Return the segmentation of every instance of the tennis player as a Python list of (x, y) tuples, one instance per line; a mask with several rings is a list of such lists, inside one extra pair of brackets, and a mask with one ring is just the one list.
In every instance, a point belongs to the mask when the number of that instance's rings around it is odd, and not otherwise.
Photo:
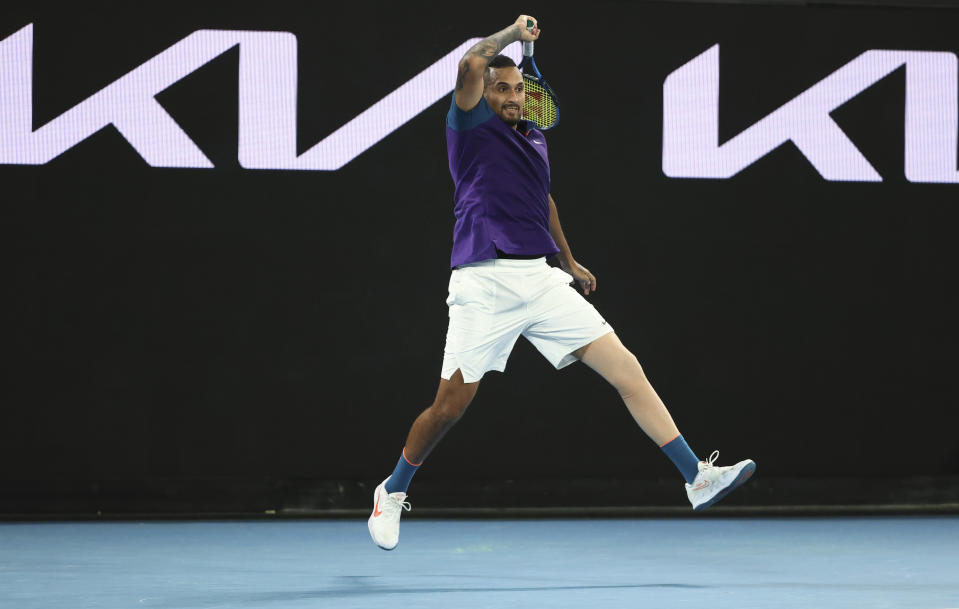
[[(504, 371), (509, 354), (519, 336), (524, 336), (558, 369), (580, 360), (615, 386), (639, 427), (666, 453), (685, 479), (687, 495), (695, 511), (708, 507), (744, 482), (755, 471), (755, 463), (747, 459), (727, 468), (713, 465), (719, 452), (715, 450), (708, 461), (700, 461), (680, 433), (634, 355), (624, 347), (610, 325), (584, 297), (597, 289), (597, 277), (574, 259), (564, 235), (550, 190), (550, 170), (544, 134), (523, 120), (524, 97), (523, 78), (512, 60), (498, 53), (512, 41), (536, 41), (540, 33), (536, 19), (522, 14), (514, 24), (474, 45), (459, 62), (457, 79), (446, 126), (449, 166), (455, 186), (455, 222), (448, 295), (449, 323), (439, 386), (435, 401), (415, 419), (393, 473), (375, 489), (368, 527), (375, 544), (388, 551), (398, 545), (401, 511), (411, 509), (406, 499), (411, 478), (442, 437), (463, 414), (475, 395), (482, 377), (489, 370)], [(547, 265), (547, 258), (555, 256), (560, 268)], [(531, 31), (526, 28), (527, 18), (535, 23)]]

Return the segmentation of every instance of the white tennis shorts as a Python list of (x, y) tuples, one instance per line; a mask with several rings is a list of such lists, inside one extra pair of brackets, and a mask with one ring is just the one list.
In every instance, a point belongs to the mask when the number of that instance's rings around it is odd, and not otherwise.
[(459, 368), (466, 383), (478, 381), (489, 370), (504, 371), (510, 353), (520, 335), (526, 337), (545, 358), (558, 370), (577, 360), (571, 353), (613, 330), (591, 304), (571, 286), (572, 276), (558, 268), (549, 266), (544, 257), (532, 260), (492, 259), (464, 265), (452, 271), (447, 302), (449, 309), (449, 323), (441, 375), (447, 381)]

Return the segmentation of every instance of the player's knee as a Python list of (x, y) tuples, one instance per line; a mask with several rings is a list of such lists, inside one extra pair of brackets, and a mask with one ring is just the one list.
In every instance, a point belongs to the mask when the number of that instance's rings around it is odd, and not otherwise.
[(460, 419), (465, 412), (471, 400), (471, 396), (464, 392), (455, 392), (437, 399), (433, 406), (434, 413), (444, 424), (451, 425)]
[(623, 349), (622, 353), (612, 376), (611, 383), (619, 392), (624, 397), (632, 394), (639, 390), (642, 386), (648, 382), (642, 367), (635, 355), (627, 349)]
[(641, 365), (637, 357), (631, 352), (627, 350), (624, 356), (624, 367), (633, 375), (637, 375), (645, 377), (645, 374)]

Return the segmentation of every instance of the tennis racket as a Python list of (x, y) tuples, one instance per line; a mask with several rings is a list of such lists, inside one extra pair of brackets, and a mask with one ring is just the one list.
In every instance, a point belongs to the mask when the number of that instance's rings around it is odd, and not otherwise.
[[(532, 123), (537, 128), (541, 130), (547, 130), (558, 124), (560, 115), (558, 102), (554, 93), (539, 71), (533, 58), (534, 48), (534, 43), (523, 41), (523, 58), (519, 66), (523, 76), (525, 93), (524, 118)], [(528, 30), (532, 31), (534, 25), (532, 20), (527, 20)]]

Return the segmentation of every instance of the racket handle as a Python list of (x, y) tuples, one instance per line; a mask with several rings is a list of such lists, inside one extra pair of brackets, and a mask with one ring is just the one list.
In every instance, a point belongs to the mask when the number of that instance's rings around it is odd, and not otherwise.
[[(534, 53), (534, 42), (530, 41), (530, 42), (523, 41), (523, 55), (526, 57), (532, 57)], [(532, 32), (534, 26), (534, 22), (528, 18), (527, 23), (527, 31)]]

